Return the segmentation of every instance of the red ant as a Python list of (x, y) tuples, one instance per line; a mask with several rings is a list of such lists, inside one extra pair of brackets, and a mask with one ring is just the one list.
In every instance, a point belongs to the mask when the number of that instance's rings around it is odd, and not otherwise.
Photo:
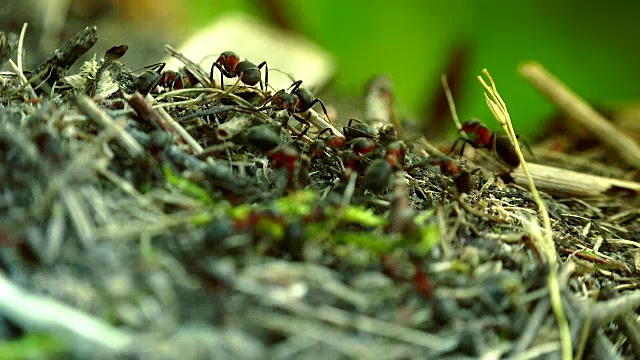
[[(341, 148), (355, 140), (361, 137), (372, 139), (375, 135), (368, 125), (354, 118), (351, 118), (346, 127), (343, 127), (343, 131), (344, 135), (334, 135), (332, 128), (326, 128), (319, 132), (316, 139), (324, 142), (328, 146), (332, 148)], [(320, 136), (326, 132), (331, 132), (332, 134), (321, 139)], [(354, 121), (358, 123), (357, 126), (351, 126)]]
[(428, 165), (437, 166), (440, 168), (441, 173), (452, 177), (459, 193), (468, 193), (471, 191), (473, 184), (471, 175), (480, 170), (479, 168), (470, 172), (463, 168), (453, 159), (447, 156), (441, 155), (435, 155), (429, 157), (427, 161)]
[(394, 170), (400, 170), (404, 169), (404, 164), (406, 152), (405, 144), (401, 141), (395, 141), (387, 146), (386, 152), (385, 159), (391, 165)]
[(446, 175), (452, 178), (459, 193), (469, 193), (473, 187), (472, 174), (473, 174), (481, 169), (478, 168), (470, 172), (462, 167), (458, 162), (449, 156), (441, 155), (433, 155), (426, 158), (422, 161), (405, 168), (405, 170), (410, 171), (414, 169), (430, 166), (439, 167), (441, 174)]
[(464, 146), (468, 144), (475, 148), (483, 148), (495, 152), (502, 161), (511, 168), (517, 168), (520, 164), (520, 160), (509, 137), (505, 135), (498, 135), (494, 132), (491, 132), (487, 126), (477, 119), (472, 119), (464, 122), (461, 127), (460, 131), (468, 134), (471, 138), (467, 139), (461, 137), (457, 139), (452, 148), (451, 152), (453, 152), (457, 144), (461, 141), (463, 142), (460, 152), (461, 156), (464, 151)]
[(306, 155), (298, 153), (298, 150), (293, 147), (285, 145), (280, 145), (267, 153), (267, 157), (272, 160), (273, 167), (277, 169), (285, 169), (287, 173), (287, 189), (295, 191), (300, 183), (305, 184), (308, 179), (308, 169), (310, 165), (310, 159)]
[[(211, 66), (210, 77), (211, 82), (213, 83), (213, 76), (214, 68), (218, 68), (221, 73), (221, 89), (224, 89), (223, 77), (231, 78), (238, 77), (245, 85), (253, 86), (260, 82), (260, 89), (264, 91), (264, 87), (268, 87), (268, 67), (266, 61), (264, 61), (258, 65), (256, 65), (248, 60), (240, 61), (240, 57), (235, 53), (231, 51), (224, 51), (219, 57)], [(265, 66), (265, 85), (263, 88), (261, 69)]]
[[(287, 110), (290, 115), (300, 122), (307, 126), (305, 130), (301, 133), (304, 135), (310, 126), (309, 122), (296, 114), (305, 112), (312, 108), (316, 103), (320, 104), (327, 119), (330, 123), (330, 120), (325, 105), (320, 99), (316, 98), (310, 90), (301, 87), (302, 80), (295, 81), (290, 87), (292, 89), (288, 92), (285, 90), (280, 90), (273, 95), (269, 101), (272, 103), (272, 108), (280, 110)], [(265, 106), (259, 110), (263, 110), (268, 107)], [(282, 126), (286, 126), (286, 122)]]
[[(319, 133), (314, 142), (314, 147), (321, 151), (328, 147), (330, 148), (339, 149), (349, 144), (356, 155), (364, 155), (372, 152), (376, 148), (376, 144), (373, 140), (374, 136), (373, 131), (365, 124), (356, 119), (351, 118), (347, 126), (343, 128), (344, 136), (330, 135), (322, 139), (318, 138), (324, 133), (332, 130), (329, 128), (325, 128)], [(363, 126), (356, 127), (352, 126), (353, 121), (356, 121)]]
[(132, 87), (143, 95), (146, 95), (156, 89), (157, 86), (161, 86), (173, 89), (182, 89), (184, 86), (183, 74), (172, 70), (162, 71), (167, 63), (158, 63), (146, 67), (146, 70), (141, 73), (135, 80)]
[[(376, 146), (374, 139), (379, 139), (380, 137), (369, 125), (355, 118), (351, 118), (346, 127), (342, 128), (348, 143), (352, 144), (352, 149), (357, 153), (361, 155), (372, 152)], [(387, 150), (389, 150), (388, 146)]]

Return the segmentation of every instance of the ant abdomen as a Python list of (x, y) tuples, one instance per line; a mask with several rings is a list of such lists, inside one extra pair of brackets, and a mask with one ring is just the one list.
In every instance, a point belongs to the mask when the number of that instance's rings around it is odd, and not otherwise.
[(242, 74), (241, 81), (245, 84), (251, 86), (258, 84), (261, 80), (262, 75), (260, 70), (257, 66), (252, 63), (248, 61), (243, 61), (238, 63), (235, 69), (237, 74)]
[(499, 136), (495, 138), (495, 152), (504, 163), (510, 167), (515, 168), (520, 165), (520, 160), (512, 143), (509, 137), (505, 136)]

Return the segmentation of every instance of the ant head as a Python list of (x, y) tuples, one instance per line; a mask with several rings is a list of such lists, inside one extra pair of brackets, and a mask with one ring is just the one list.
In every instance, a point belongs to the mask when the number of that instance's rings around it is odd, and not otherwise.
[(359, 155), (363, 155), (371, 152), (375, 149), (376, 145), (372, 139), (364, 137), (359, 137), (351, 141), (350, 141), (352, 149), (355, 153)]
[(227, 72), (231, 73), (235, 73), (237, 64), (240, 62), (240, 57), (235, 53), (231, 51), (226, 51), (221, 53), (219, 57), (216, 61), (222, 65)]
[(174, 71), (170, 70), (166, 70), (168, 71), (163, 72), (160, 79), (159, 83), (164, 87), (170, 87), (174, 89), (180, 89), (184, 88), (183, 75), (179, 72)]
[(327, 145), (326, 142), (322, 139), (315, 139), (312, 143), (310, 149), (310, 153), (312, 157), (321, 156), (327, 155), (326, 154)]
[(448, 175), (456, 175), (461, 174), (463, 170), (453, 159), (449, 158), (447, 159), (441, 163), (440, 168), (441, 168), (441, 172)]
[(272, 102), (277, 108), (285, 110), (292, 109), (296, 106), (299, 100), (297, 96), (293, 94), (288, 93), (283, 90), (281, 90), (274, 94), (272, 98)]

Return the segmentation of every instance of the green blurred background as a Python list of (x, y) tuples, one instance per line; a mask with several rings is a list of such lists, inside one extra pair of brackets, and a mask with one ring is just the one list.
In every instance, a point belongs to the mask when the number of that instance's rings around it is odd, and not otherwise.
[[(319, 1), (271, 0), (143, 0), (135, 1), (113, 0), (90, 1), (54, 0), (46, 1), (30, 0), (35, 4), (70, 4), (68, 20), (75, 16), (77, 22), (64, 27), (69, 34), (106, 17), (118, 25), (101, 29), (101, 40), (105, 48), (124, 41), (133, 34), (151, 33), (160, 44), (170, 41), (176, 44), (201, 27), (232, 11), (244, 12), (284, 29), (305, 35), (334, 55), (338, 71), (329, 90), (332, 96), (361, 97), (364, 85), (371, 76), (383, 73), (391, 75), (397, 97), (398, 112), (406, 118), (422, 122), (449, 116), (433, 106), (441, 92), (440, 73), (450, 73), (460, 118), (481, 117), (494, 129), (498, 128), (486, 106), (481, 88), (475, 77), (485, 68), (490, 70), (508, 106), (518, 132), (526, 138), (543, 130), (544, 122), (556, 111), (517, 72), (518, 63), (527, 60), (538, 61), (586, 99), (599, 106), (617, 105), (640, 98), (640, 51), (638, 47), (640, 2), (564, 1), (538, 0), (507, 1), (469, 0), (433, 1), (397, 0), (392, 2), (376, 0), (360, 1), (331, 0)], [(5, 5), (3, 12), (10, 12), (14, 28), (23, 21), (18, 12)], [(28, 1), (9, 0), (17, 8), (29, 13)], [(225, 50), (211, 46), (212, 54)], [(155, 47), (161, 55), (161, 46), (150, 45)], [(431, 127), (423, 126), (427, 134)]]
[(477, 116), (492, 122), (476, 77), (484, 67), (490, 70), (508, 106), (518, 132), (527, 137), (542, 130), (542, 122), (556, 110), (516, 73), (518, 64), (526, 60), (538, 61), (586, 99), (601, 107), (636, 100), (640, 95), (640, 29), (637, 22), (640, 17), (640, 2), (564, 1), (540, 0), (506, 1), (469, 0), (433, 1), (404, 0), (388, 1), (377, 0), (359, 1), (332, 0), (318, 1), (233, 1), (211, 6), (212, 1), (190, 0), (192, 25), (203, 24), (230, 9), (245, 11), (307, 36), (334, 54), (338, 63), (338, 73), (335, 80), (335, 91), (360, 95), (364, 84), (373, 74), (386, 73), (392, 76), (400, 110), (412, 117), (425, 121), (431, 118), (433, 99), (441, 89), (440, 76), (452, 64), (456, 69), (459, 86), (455, 97), (461, 118)]

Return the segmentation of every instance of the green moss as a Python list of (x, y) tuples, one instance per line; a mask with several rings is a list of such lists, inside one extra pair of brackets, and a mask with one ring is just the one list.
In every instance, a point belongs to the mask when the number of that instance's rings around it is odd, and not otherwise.
[(302, 190), (300, 191), (294, 192), (285, 197), (279, 199), (274, 202), (273, 208), (283, 215), (288, 217), (297, 216), (307, 216), (311, 211), (313, 202), (318, 198), (312, 190)]
[(34, 359), (42, 359), (61, 358), (62, 354), (66, 351), (67, 346), (63, 341), (52, 334), (46, 333), (30, 333), (18, 339), (0, 343), (0, 356), (3, 360)]
[(341, 218), (345, 222), (352, 223), (367, 227), (380, 227), (385, 224), (386, 220), (382, 217), (374, 214), (373, 209), (368, 209), (361, 206), (350, 206), (345, 208)]
[(170, 167), (164, 165), (163, 170), (164, 174), (168, 183), (176, 188), (186, 195), (196, 200), (200, 203), (204, 204), (209, 205), (214, 203), (208, 192), (204, 189), (190, 181), (181, 177), (180, 177), (173, 172)]

